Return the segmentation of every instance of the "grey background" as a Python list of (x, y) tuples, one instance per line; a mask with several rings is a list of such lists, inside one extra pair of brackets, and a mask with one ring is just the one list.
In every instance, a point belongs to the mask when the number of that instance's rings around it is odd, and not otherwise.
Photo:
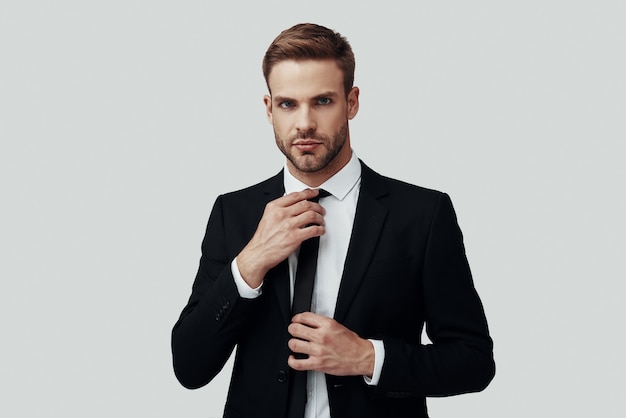
[(221, 416), (228, 380), (227, 369), (208, 387), (189, 392), (177, 383), (171, 370), (169, 332), (188, 296), (199, 258), (199, 247), (212, 203), (218, 194), (249, 185), (277, 172), (282, 164), (261, 104), (265, 89), (259, 65), (265, 49), (279, 31), (301, 21), (314, 21), (338, 30), (350, 39), (357, 57), (356, 83), (361, 87), (361, 111), (351, 125), (353, 145), (359, 156), (380, 173), (450, 193), (457, 210), (477, 286), (483, 300), (495, 342), (497, 377), (484, 393), (429, 401), (432, 417), (624, 416), (624, 306), (626, 207), (624, 153), (626, 102), (625, 3), (621, 1), (469, 1), (339, 2), (235, 1), (218, 5), (208, 1), (32, 1), (4, 1), (0, 5), (0, 415), (4, 417)]

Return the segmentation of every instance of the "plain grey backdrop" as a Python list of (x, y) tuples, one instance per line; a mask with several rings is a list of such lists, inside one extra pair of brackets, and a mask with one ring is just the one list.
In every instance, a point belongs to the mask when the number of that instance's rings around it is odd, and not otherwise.
[(233, 2), (138, 0), (82, 1), (5, 1), (0, 4), (0, 415), (4, 417), (221, 417), (231, 366), (205, 388), (190, 392), (178, 384), (171, 369), (170, 330), (188, 297), (200, 255), (200, 243), (215, 196), (256, 182), (277, 172), (283, 165), (261, 102), (266, 90), (259, 65), (266, 47), (281, 30), (306, 20), (335, 28), (350, 39), (357, 58), (356, 83), (361, 89), (361, 110), (351, 125), (353, 148), (371, 167), (386, 175), (450, 193), (456, 207), (476, 285), (482, 297), (495, 343), (497, 375), (490, 387), (482, 393), (428, 401), (432, 417), (625, 417), (623, 397), (626, 254), (625, 142), (626, 138), (626, 4), (622, 1), (403, 1)]

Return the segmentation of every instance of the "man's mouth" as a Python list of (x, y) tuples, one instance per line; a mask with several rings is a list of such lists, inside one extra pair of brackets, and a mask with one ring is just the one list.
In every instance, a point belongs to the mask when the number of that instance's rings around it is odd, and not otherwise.
[(296, 140), (293, 144), (293, 146), (297, 149), (302, 152), (308, 152), (313, 151), (319, 146), (322, 144), (320, 141), (308, 139), (304, 139), (300, 140)]

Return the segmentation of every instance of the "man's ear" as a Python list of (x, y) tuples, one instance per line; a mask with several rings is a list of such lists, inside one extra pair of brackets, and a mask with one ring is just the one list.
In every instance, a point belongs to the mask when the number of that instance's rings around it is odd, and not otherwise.
[(271, 96), (267, 95), (265, 95), (263, 100), (266, 108), (266, 115), (269, 122), (269, 123), (273, 125), (272, 108), (272, 101)]
[(348, 120), (352, 120), (358, 112), (359, 108), (359, 95), (360, 91), (358, 87), (354, 86), (350, 91), (347, 98), (348, 110), (347, 114)]

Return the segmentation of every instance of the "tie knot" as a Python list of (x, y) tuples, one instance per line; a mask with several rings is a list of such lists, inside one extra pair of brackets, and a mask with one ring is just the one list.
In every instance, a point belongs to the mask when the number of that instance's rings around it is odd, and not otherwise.
[(326, 197), (331, 195), (331, 193), (323, 189), (317, 189), (319, 190), (319, 194), (316, 197), (309, 199), (311, 201), (317, 203), (321, 198)]

